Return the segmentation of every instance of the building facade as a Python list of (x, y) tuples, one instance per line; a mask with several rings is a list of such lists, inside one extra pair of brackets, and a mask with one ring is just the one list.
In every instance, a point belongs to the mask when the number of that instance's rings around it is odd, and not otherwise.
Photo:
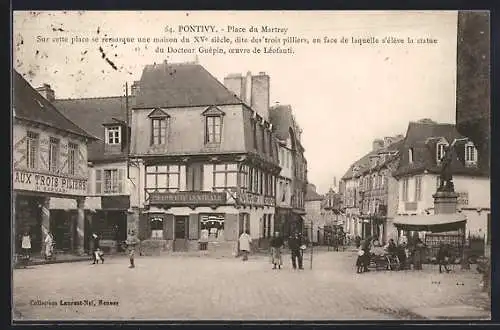
[[(139, 191), (139, 204), (144, 206), (139, 221), (139, 236), (141, 240), (162, 242), (164, 249), (176, 251), (197, 250), (201, 240), (208, 241), (208, 250), (232, 253), (237, 252), (237, 241), (240, 234), (246, 230), (257, 242), (272, 233), (276, 196), (276, 177), (279, 173), (278, 151), (269, 123), (265, 118), (268, 78), (254, 80), (249, 89), (253, 102), (243, 102), (241, 92), (232, 91), (219, 82), (201, 65), (189, 63), (172, 64), (164, 63), (145, 66), (140, 80), (135, 85), (135, 103), (131, 113), (132, 141), (130, 148), (130, 175)], [(251, 107), (248, 103), (253, 104), (259, 111)]]
[(276, 214), (277, 214), (276, 222), (284, 236), (287, 237), (296, 231), (300, 232), (304, 231), (305, 197), (307, 190), (307, 161), (304, 155), (304, 149), (301, 143), (301, 130), (293, 114), (292, 106), (288, 105), (282, 105), (278, 104), (270, 108), (269, 117), (274, 132), (279, 144), (279, 156), (281, 160), (282, 171), (280, 174), (278, 188), (279, 190), (277, 203), (279, 203)]
[(317, 193), (315, 185), (309, 183), (308, 186), (305, 198), (305, 224), (307, 229), (307, 233), (309, 240), (314, 243), (318, 243), (321, 239), (323, 230), (326, 223), (326, 218), (324, 213), (322, 209), (324, 198), (325, 197)]
[[(432, 196), (437, 190), (440, 184), (441, 159), (443, 158), (446, 146), (450, 145), (454, 140), (464, 138), (457, 131), (454, 124), (440, 124), (428, 120), (413, 122), (409, 124), (405, 140), (401, 150), (400, 162), (395, 174), (399, 182), (399, 190), (398, 215), (434, 214), (434, 201)], [(490, 216), (490, 184), (489, 173), (485, 171), (485, 167), (481, 166), (478, 151), (471, 140), (456, 142), (451, 167), (455, 192), (459, 194), (458, 203), (458, 210), (467, 216), (466, 234), (481, 236), (488, 240), (487, 225)]]
[[(100, 238), (100, 245), (106, 253), (120, 252), (123, 248), (121, 242), (125, 241), (128, 235), (137, 232), (140, 208), (137, 190), (134, 183), (130, 178), (130, 172), (128, 168), (128, 152), (130, 141), (130, 120), (127, 109), (133, 106), (135, 98), (126, 96), (88, 98), (68, 99), (56, 99), (54, 102), (66, 116), (99, 139), (89, 145), (88, 159), (89, 163), (88, 173), (89, 187), (86, 202), (85, 215), (91, 228), (90, 232), (96, 233)], [(59, 208), (64, 208), (65, 204), (61, 204)]]
[(392, 220), (396, 214), (397, 204), (397, 180), (392, 176), (392, 172), (397, 167), (399, 148), (404, 137), (403, 135), (390, 136), (382, 139), (375, 139), (372, 144), (372, 150), (356, 162), (352, 164), (341, 180), (340, 187), (342, 201), (341, 212), (344, 231), (353, 237), (358, 236), (364, 238), (368, 236), (374, 236), (383, 242), (387, 240), (393, 230)]
[[(96, 139), (64, 116), (51, 101), (50, 85), (45, 85), (37, 91), (18, 73), (14, 71), (13, 78), (13, 115), (12, 158), (13, 170), (12, 179), (13, 197), (12, 201), (13, 215), (14, 252), (19, 253), (21, 246), (19, 236), (29, 231), (32, 241), (32, 252), (36, 254), (43, 251), (46, 236), (50, 233), (54, 238), (56, 251), (83, 254), (88, 248), (88, 243), (85, 238), (88, 228), (84, 214), (85, 200), (88, 193), (87, 164), (87, 143)], [(64, 209), (56, 210), (51, 206), (62, 201), (67, 205)]]

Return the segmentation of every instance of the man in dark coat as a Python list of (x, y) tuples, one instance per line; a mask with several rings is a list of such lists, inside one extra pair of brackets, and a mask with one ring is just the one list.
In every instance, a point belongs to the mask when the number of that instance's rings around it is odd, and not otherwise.
[(290, 237), (288, 241), (288, 245), (291, 251), (292, 265), (294, 270), (295, 269), (297, 268), (297, 260), (298, 262), (299, 269), (303, 269), (303, 261), (302, 254), (300, 250), (301, 245), (303, 244), (303, 240), (302, 239), (299, 235), (300, 234), (296, 233)]
[(361, 248), (364, 252), (363, 258), (364, 262), (363, 263), (363, 271), (367, 272), (368, 271), (369, 271), (368, 267), (370, 263), (371, 254), (370, 249), (371, 251), (371, 246), (372, 238), (373, 237), (369, 236), (362, 241), (361, 242)]

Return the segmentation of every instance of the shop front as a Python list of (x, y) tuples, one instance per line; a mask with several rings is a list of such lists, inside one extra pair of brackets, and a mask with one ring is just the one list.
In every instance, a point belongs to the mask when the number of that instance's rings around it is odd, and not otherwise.
[[(82, 254), (85, 252), (85, 219), (84, 215), (85, 197), (87, 190), (87, 178), (73, 178), (62, 175), (40, 173), (33, 171), (14, 169), (13, 174), (13, 194), (12, 198), (15, 243), (15, 253), (19, 253), (21, 236), (25, 233), (29, 233), (31, 239), (32, 253), (38, 254), (44, 252), (44, 244), (46, 236), (50, 233), (54, 239), (56, 249), (63, 252)], [(62, 210), (50, 210), (51, 199), (67, 200), (69, 205), (74, 205), (72, 209), (68, 207)]]
[(272, 225), (273, 211), (268, 207), (252, 207), (246, 204), (237, 203), (224, 192), (212, 192), (198, 191), (194, 192), (160, 193), (154, 192), (149, 194), (149, 203), (148, 208), (141, 217), (139, 235), (144, 241), (145, 246), (150, 246), (154, 249), (176, 252), (206, 250), (226, 255), (233, 255), (237, 253), (237, 244), (239, 236), (245, 230), (256, 240), (262, 237), (262, 230), (260, 226), (260, 220), (265, 219), (267, 228)]

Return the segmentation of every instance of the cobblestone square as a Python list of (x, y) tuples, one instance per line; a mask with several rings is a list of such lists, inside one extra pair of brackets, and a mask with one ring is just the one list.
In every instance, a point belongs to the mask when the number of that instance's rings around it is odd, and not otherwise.
[[(365, 320), (424, 319), (425, 315), (415, 314), (413, 310), (424, 310), (429, 308), (450, 306), (449, 318), (457, 318), (456, 306), (478, 306), (487, 309), (489, 303), (479, 287), (480, 275), (472, 271), (463, 272), (458, 268), (451, 274), (439, 274), (436, 269), (425, 269), (421, 271), (375, 271), (356, 275), (354, 267), (355, 254), (351, 252), (323, 252), (315, 253), (313, 260), (313, 270), (309, 269), (309, 259), (304, 260), (304, 270), (292, 270), (289, 255), (285, 256), (282, 270), (272, 270), (267, 256), (251, 256), (247, 263), (235, 258), (215, 258), (171, 256), (151, 257), (138, 257), (136, 269), (128, 269), (128, 260), (123, 257), (108, 258), (104, 264), (94, 265), (84, 262), (34, 266), (27, 269), (16, 269), (13, 273), (13, 316), (15, 320)], [(97, 306), (68, 305), (74, 301), (91, 301)], [(55, 305), (41, 305), (40, 301), (52, 301)]]

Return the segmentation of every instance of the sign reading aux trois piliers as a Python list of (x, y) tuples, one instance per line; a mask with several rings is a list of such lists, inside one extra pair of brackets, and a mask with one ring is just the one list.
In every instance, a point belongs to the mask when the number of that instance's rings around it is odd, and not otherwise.
[(77, 179), (51, 174), (44, 174), (19, 170), (14, 170), (13, 175), (13, 189), (42, 192), (46, 192), (70, 195), (86, 196), (87, 192), (87, 179)]

